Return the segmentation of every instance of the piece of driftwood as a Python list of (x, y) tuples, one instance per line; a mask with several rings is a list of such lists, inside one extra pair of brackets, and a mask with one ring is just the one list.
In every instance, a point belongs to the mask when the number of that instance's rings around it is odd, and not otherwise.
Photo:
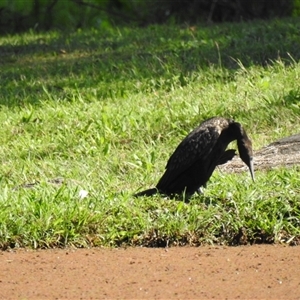
[[(275, 167), (282, 166), (289, 167), (295, 165), (300, 165), (300, 133), (287, 137), (283, 138), (268, 145), (257, 151), (254, 151), (254, 170), (262, 170), (271, 169)], [(232, 160), (224, 165), (219, 166), (220, 170), (228, 172), (244, 172), (248, 171), (247, 168), (237, 155)]]

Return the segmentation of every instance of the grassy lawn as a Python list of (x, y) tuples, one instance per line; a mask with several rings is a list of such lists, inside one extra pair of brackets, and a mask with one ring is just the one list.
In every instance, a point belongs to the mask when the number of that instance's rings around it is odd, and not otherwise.
[[(203, 195), (195, 195), (189, 204), (158, 197), (134, 199), (131, 194), (141, 189), (154, 186), (162, 174), (168, 158), (185, 135), (205, 119), (217, 115), (233, 118), (243, 124), (257, 149), (279, 138), (300, 132), (300, 109), (299, 18), (237, 24), (183, 26), (175, 25), (153, 26), (141, 29), (123, 28), (69, 32), (29, 33), (0, 37), (0, 120), (2, 125), (0, 155), (1, 162), (0, 183), (0, 248), (15, 247), (49, 248), (74, 245), (79, 247), (133, 245), (158, 246), (172, 245), (233, 244), (257, 242), (280, 242), (298, 244), (300, 236), (300, 189), (299, 166), (256, 172), (256, 182), (252, 183), (249, 174), (226, 174), (216, 170)], [(81, 197), (82, 190), (88, 191), (88, 197)], [(29, 189), (26, 184), (39, 182)]]

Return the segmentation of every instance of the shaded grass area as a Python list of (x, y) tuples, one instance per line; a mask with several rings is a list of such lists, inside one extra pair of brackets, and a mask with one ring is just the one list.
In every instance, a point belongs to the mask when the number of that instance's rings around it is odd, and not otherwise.
[[(257, 173), (254, 185), (248, 175), (224, 174), (217, 170), (212, 177), (204, 194), (193, 197), (190, 203), (167, 200), (160, 197), (133, 199), (132, 194), (139, 189), (154, 186), (161, 175), (169, 156), (183, 137), (203, 120), (216, 115), (235, 118), (245, 126), (256, 149), (277, 139), (300, 131), (299, 51), (297, 51), (299, 26), (299, 19), (288, 19), (283, 21), (260, 22), (203, 26), (154, 26), (143, 29), (118, 28), (105, 32), (95, 30), (66, 33), (55, 32), (42, 34), (31, 32), (20, 35), (0, 37), (0, 60), (1, 72), (0, 101), (1, 141), (0, 156), (2, 169), (0, 175), (0, 246), (4, 249), (8, 247), (60, 247), (74, 245), (79, 247), (96, 246), (140, 245), (147, 246), (222, 244), (232, 245), (258, 242), (299, 244), (299, 167), (288, 169), (283, 168)], [(26, 189), (26, 184), (39, 181), (38, 185)], [(55, 178), (62, 179), (63, 184), (52, 184)], [(88, 196), (82, 199), (82, 190), (88, 191)]]
[[(131, 29), (125, 28), (108, 31), (103, 30), (80, 31), (73, 33), (59, 33), (55, 32), (45, 35), (32, 32), (19, 36), (9, 36), (1, 39), (2, 64), (5, 63), (5, 72), (1, 79), (3, 83), (1, 88), (5, 91), (6, 97), (0, 99), (0, 103), (11, 106), (26, 103), (37, 103), (48, 98), (45, 89), (55, 95), (57, 99), (72, 100), (74, 90), (79, 88), (81, 92), (89, 90), (88, 95), (93, 99), (103, 100), (113, 98), (124, 98), (140, 92), (148, 93), (160, 90), (170, 91), (196, 81), (213, 82), (217, 81), (225, 83), (234, 80), (234, 71), (242, 67), (265, 66), (279, 59), (289, 64), (299, 59), (299, 23), (297, 18), (283, 21), (264, 22), (207, 26), (201, 24), (193, 27), (171, 25), (162, 27), (158, 26), (152, 26), (145, 29)], [(213, 68), (220, 68), (219, 72), (209, 72)], [(17, 62), (19, 71), (14, 70)], [(10, 100), (14, 94), (14, 101)]]

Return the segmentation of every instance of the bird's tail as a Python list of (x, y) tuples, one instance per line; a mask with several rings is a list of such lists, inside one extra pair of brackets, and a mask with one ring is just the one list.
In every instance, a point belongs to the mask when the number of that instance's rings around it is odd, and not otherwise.
[(152, 189), (148, 189), (135, 194), (134, 193), (134, 197), (147, 196), (151, 196), (157, 193), (158, 193), (158, 192), (157, 188), (150, 188)]

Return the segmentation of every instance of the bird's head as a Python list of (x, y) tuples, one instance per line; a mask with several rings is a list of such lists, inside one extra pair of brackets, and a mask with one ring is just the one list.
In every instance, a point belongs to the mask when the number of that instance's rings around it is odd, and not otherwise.
[(254, 173), (253, 156), (252, 143), (250, 139), (248, 137), (245, 131), (241, 125), (242, 124), (236, 123), (235, 123), (238, 128), (239, 134), (238, 132), (237, 144), (240, 157), (244, 163), (248, 166), (253, 182), (254, 180)]

